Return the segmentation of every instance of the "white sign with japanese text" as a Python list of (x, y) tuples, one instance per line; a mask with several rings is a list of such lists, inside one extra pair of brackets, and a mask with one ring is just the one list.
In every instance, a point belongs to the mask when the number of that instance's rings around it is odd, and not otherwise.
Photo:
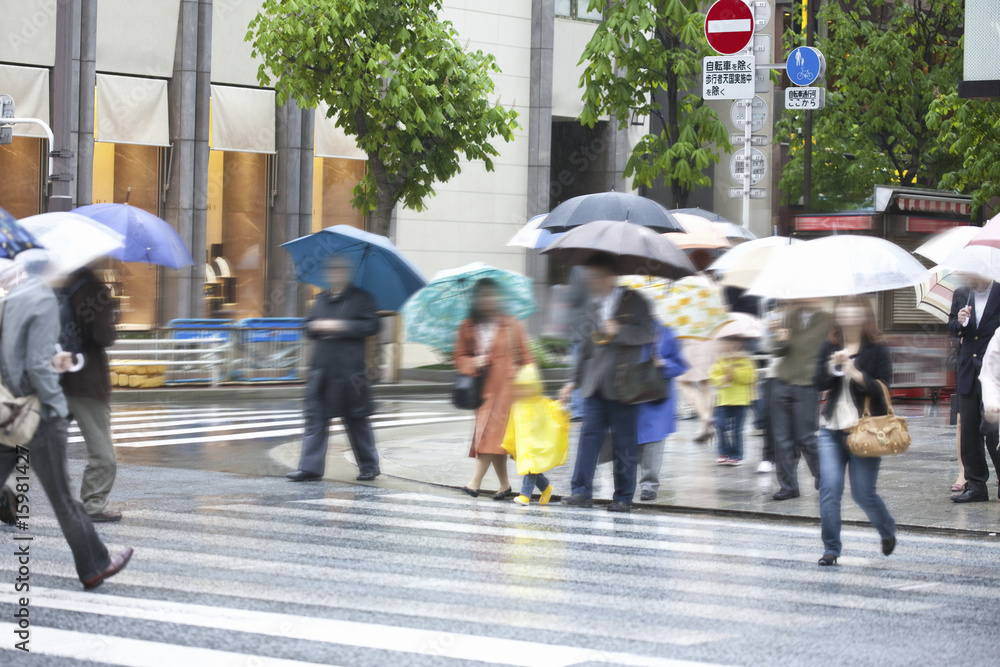
[(703, 98), (707, 100), (732, 100), (753, 98), (755, 90), (755, 58), (751, 56), (710, 56), (704, 58), (703, 67)]
[(785, 89), (785, 109), (792, 110), (819, 110), (825, 108), (826, 89), (821, 87), (795, 87)]

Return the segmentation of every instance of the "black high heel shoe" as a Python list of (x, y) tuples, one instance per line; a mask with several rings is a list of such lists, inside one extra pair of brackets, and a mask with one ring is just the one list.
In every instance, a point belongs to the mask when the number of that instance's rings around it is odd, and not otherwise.
[(838, 556), (831, 554), (825, 554), (819, 559), (818, 564), (821, 566), (834, 566), (837, 564)]
[(896, 539), (894, 535), (893, 537), (882, 539), (882, 551), (885, 556), (890, 556), (893, 552), (895, 548), (896, 544)]
[(478, 498), (480, 491), (471, 489), (466, 486), (461, 487), (461, 491), (474, 498)]
[(493, 500), (498, 501), (506, 500), (514, 497), (518, 495), (517, 492), (516, 494), (510, 486), (507, 490), (503, 491), (499, 491), (493, 496)]

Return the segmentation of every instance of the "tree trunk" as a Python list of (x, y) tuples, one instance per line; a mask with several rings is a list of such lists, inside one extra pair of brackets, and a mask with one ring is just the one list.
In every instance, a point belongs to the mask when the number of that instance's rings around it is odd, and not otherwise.
[(389, 207), (379, 206), (371, 215), (371, 232), (380, 235), (388, 237), (390, 233), (391, 219), (393, 208)]

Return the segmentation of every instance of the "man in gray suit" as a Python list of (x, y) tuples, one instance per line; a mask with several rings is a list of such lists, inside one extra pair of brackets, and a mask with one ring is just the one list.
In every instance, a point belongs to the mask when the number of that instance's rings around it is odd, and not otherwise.
[[(47, 259), (42, 255), (23, 263), (29, 273), (0, 303), (0, 372), (5, 386), (16, 396), (38, 395), (41, 406), (41, 420), (35, 435), (25, 448), (0, 447), (0, 486), (16, 468), (27, 465), (33, 470), (45, 491), (64, 535), (73, 553), (77, 572), (86, 589), (95, 588), (125, 567), (132, 555), (131, 547), (111, 556), (96, 533), (92, 522), (80, 502), (74, 500), (68, 486), (66, 450), (69, 410), (53, 364), (60, 327), (58, 307), (54, 293), (37, 274), (44, 270)], [(15, 490), (31, 498), (35, 495), (15, 485)], [(15, 516), (22, 511), (20, 506), (12, 509)]]
[(586, 264), (586, 279), (591, 298), (587, 313), (587, 324), (582, 332), (581, 349), (573, 369), (573, 381), (562, 388), (561, 397), (564, 401), (569, 399), (574, 389), (579, 388), (584, 399), (584, 413), (575, 467), (572, 479), (572, 496), (563, 499), (563, 504), (575, 507), (592, 507), (593, 480), (601, 449), (609, 431), (612, 437), (615, 489), (613, 502), (608, 507), (609, 512), (630, 512), (635, 490), (638, 458), (637, 424), (638, 406), (619, 402), (618, 386), (622, 364), (636, 364), (642, 346), (654, 340), (654, 324), (644, 298), (635, 291), (618, 286), (614, 257), (598, 252)]

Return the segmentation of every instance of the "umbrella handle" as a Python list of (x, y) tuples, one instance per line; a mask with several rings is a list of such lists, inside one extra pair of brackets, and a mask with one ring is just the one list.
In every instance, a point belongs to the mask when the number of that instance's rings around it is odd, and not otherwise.
[[(74, 361), (74, 365), (67, 370), (67, 372), (75, 373), (79, 371), (83, 368), (85, 364), (85, 360), (82, 354), (74, 353), (73, 356)], [(56, 345), (56, 350), (57, 354), (64, 351), (58, 343)]]

